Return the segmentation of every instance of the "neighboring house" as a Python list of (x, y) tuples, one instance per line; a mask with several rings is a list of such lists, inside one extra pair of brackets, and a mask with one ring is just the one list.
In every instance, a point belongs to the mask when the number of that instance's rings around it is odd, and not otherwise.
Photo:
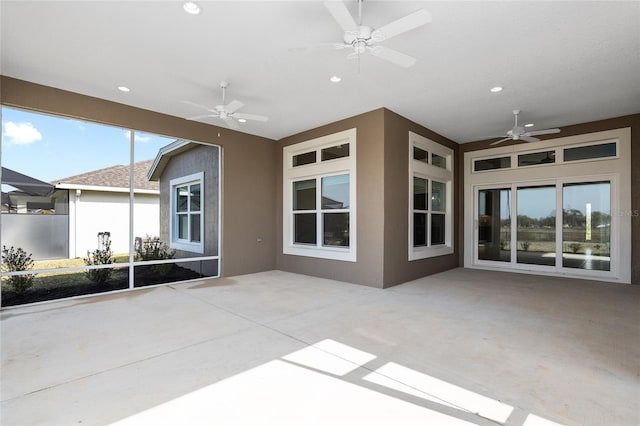
[[(117, 165), (46, 183), (4, 168), (2, 182), (16, 189), (2, 194), (2, 245), (21, 247), (33, 255), (33, 259), (74, 258), (87, 256), (87, 252), (98, 248), (97, 233), (102, 232), (111, 232), (111, 250), (115, 253), (129, 253), (129, 166)], [(154, 160), (134, 163), (134, 237), (157, 236), (159, 232), (159, 196), (158, 183), (149, 181), (146, 176)]]
[(150, 168), (147, 176), (150, 181), (159, 182), (160, 196), (160, 239), (176, 251), (176, 258), (217, 256), (219, 248), (219, 147), (178, 140), (160, 149), (156, 158)]
[[(87, 252), (97, 249), (97, 233), (102, 232), (111, 232), (111, 250), (115, 253), (129, 253), (129, 166), (117, 165), (53, 181), (57, 189), (69, 190), (69, 257), (85, 257)], [(134, 236), (144, 237), (145, 235), (156, 236), (159, 230), (159, 192), (157, 182), (149, 181), (146, 177), (153, 160), (134, 163), (133, 185), (134, 189)]]
[(1, 222), (2, 232), (2, 245), (9, 247), (13, 246), (21, 248), (32, 254), (34, 259), (46, 259), (67, 257), (69, 249), (68, 233), (69, 229), (68, 212), (68, 190), (57, 190), (53, 185), (4, 167), (2, 167), (2, 218)]

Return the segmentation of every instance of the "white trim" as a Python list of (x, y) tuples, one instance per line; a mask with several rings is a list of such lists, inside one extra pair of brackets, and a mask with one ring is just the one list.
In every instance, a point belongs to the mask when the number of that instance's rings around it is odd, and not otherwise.
[(218, 227), (217, 250), (219, 260), (218, 263), (218, 276), (223, 276), (223, 263), (224, 259), (223, 254), (224, 247), (223, 243), (223, 232), (224, 232), (222, 224), (224, 223), (223, 217), (224, 211), (223, 207), (224, 203), (224, 152), (223, 147), (219, 145), (215, 145), (218, 149), (218, 191)]
[[(169, 181), (170, 201), (170, 247), (181, 250), (198, 253), (204, 253), (204, 219), (205, 211), (204, 207), (205, 201), (205, 191), (204, 172), (200, 172), (173, 179)], [(200, 217), (200, 242), (193, 242), (177, 239), (177, 229), (175, 225), (176, 215), (176, 211), (175, 187), (188, 184), (200, 183), (200, 209), (199, 213)]]
[[(455, 190), (454, 169), (455, 159), (453, 150), (413, 132), (409, 132), (409, 177), (408, 189), (409, 193), (408, 224), (408, 260), (411, 261), (428, 258), (452, 254), (454, 250), (453, 213), (453, 202)], [(426, 226), (427, 230), (426, 246), (414, 247), (414, 233), (413, 182), (414, 176), (428, 180), (428, 194), (431, 194), (433, 181), (444, 183), (446, 188), (446, 205), (444, 211), (432, 211), (430, 196), (427, 200), (428, 205)], [(445, 214), (445, 244), (431, 245), (431, 217), (432, 213)], [(413, 159), (413, 146), (415, 146), (428, 152), (428, 163)], [(446, 169), (431, 164), (433, 153), (446, 159)]]
[[(114, 187), (91, 185), (85, 185), (69, 183), (63, 183), (59, 184), (56, 184), (54, 188), (59, 189), (76, 190), (76, 189), (88, 191), (110, 192), (123, 193), (130, 193), (129, 188), (118, 187)], [(133, 192), (137, 194), (141, 194), (160, 195), (160, 190), (138, 189), (134, 188)]]
[(167, 145), (160, 148), (147, 174), (147, 178), (150, 180), (157, 180), (162, 171), (158, 169), (162, 161), (166, 161), (166, 155), (173, 152), (183, 148), (195, 142), (179, 139)]
[[(547, 140), (534, 143), (537, 149), (532, 150), (530, 144), (504, 146), (480, 151), (466, 152), (464, 156), (464, 169), (465, 177), (464, 198), (467, 202), (464, 209), (465, 244), (464, 267), (473, 268), (526, 272), (627, 283), (631, 282), (631, 215), (624, 214), (631, 211), (631, 136), (629, 127), (614, 130)], [(556, 266), (545, 266), (517, 264), (513, 262), (482, 261), (478, 259), (477, 246), (477, 194), (479, 189), (508, 188), (512, 190), (512, 219), (516, 215), (516, 201), (515, 188), (529, 184), (538, 185), (550, 183), (556, 187), (556, 208), (561, 210), (562, 190), (564, 183), (593, 182), (598, 181), (610, 181), (611, 201), (610, 271), (586, 270), (562, 267), (561, 257), (562, 239), (562, 217), (557, 215), (556, 224)], [(563, 162), (561, 158), (564, 148), (594, 145), (617, 142), (617, 156)], [(556, 150), (556, 163), (536, 166), (517, 167), (517, 154), (547, 151)], [(512, 156), (512, 168), (473, 172), (473, 164), (477, 159)], [(512, 220), (512, 248), (516, 234), (513, 229), (516, 221)]]
[[(357, 258), (357, 223), (356, 142), (357, 132), (355, 128), (288, 146), (283, 149), (283, 254), (356, 262)], [(321, 177), (349, 174), (349, 209), (332, 210), (331, 212), (349, 212), (349, 248), (323, 246), (321, 231), (322, 222), (321, 215), (328, 211), (321, 209), (321, 203), (317, 205), (315, 212), (317, 216), (317, 241), (315, 245), (294, 244), (292, 193), (293, 182), (306, 179), (314, 179), (321, 183)], [(349, 156), (325, 161), (321, 161), (321, 149), (341, 144), (349, 144)], [(293, 156), (316, 150), (316, 163), (293, 167)], [(316, 185), (316, 198), (321, 201), (321, 185)]]

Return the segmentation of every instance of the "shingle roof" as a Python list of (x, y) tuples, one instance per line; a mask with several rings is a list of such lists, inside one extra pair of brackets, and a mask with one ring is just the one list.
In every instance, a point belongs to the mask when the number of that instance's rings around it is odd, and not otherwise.
[[(55, 185), (62, 184), (71, 184), (93, 186), (110, 187), (125, 188), (129, 187), (129, 165), (116, 165), (110, 167), (96, 170), (77, 175), (64, 178), (50, 182)], [(155, 159), (148, 160), (134, 163), (134, 189), (159, 190), (159, 182), (148, 181), (147, 174)]]

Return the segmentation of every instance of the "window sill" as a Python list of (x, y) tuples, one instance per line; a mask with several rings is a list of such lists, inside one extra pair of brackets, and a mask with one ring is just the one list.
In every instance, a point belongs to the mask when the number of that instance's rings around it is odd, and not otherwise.
[(442, 245), (443, 246), (427, 247), (417, 247), (412, 249), (409, 253), (409, 261), (412, 261), (441, 256), (453, 254), (454, 250), (452, 246)]
[(180, 242), (172, 241), (170, 244), (170, 248), (180, 250), (196, 253), (203, 254), (204, 252), (204, 246), (201, 242), (196, 244), (192, 243)]
[(333, 248), (325, 247), (321, 248), (314, 246), (291, 245), (283, 248), (283, 254), (290, 255), (302, 256), (332, 260), (356, 262), (356, 253), (354, 248), (346, 249), (337, 247)]

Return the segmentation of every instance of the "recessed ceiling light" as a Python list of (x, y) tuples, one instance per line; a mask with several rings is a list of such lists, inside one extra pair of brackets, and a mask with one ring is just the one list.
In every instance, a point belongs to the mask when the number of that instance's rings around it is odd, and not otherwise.
[(247, 121), (247, 120), (243, 118), (240, 118), (239, 117), (238, 122), (242, 123), (246, 123)]
[(330, 80), (331, 82), (336, 83), (340, 82), (342, 80), (340, 76), (335, 75), (330, 78)]
[(118, 86), (118, 90), (122, 91), (123, 92), (130, 92), (131, 90), (131, 89), (125, 86)]
[(534, 125), (534, 123), (527, 123), (529, 124), (525, 124), (524, 127), (526, 128), (533, 127)]
[(496, 86), (494, 87), (493, 87), (489, 90), (493, 93), (497, 93), (502, 91), (503, 89), (504, 88), (500, 86)]
[(185, 2), (183, 6), (184, 10), (188, 13), (194, 15), (198, 15), (201, 11), (200, 7), (195, 3), (193, 2)]

